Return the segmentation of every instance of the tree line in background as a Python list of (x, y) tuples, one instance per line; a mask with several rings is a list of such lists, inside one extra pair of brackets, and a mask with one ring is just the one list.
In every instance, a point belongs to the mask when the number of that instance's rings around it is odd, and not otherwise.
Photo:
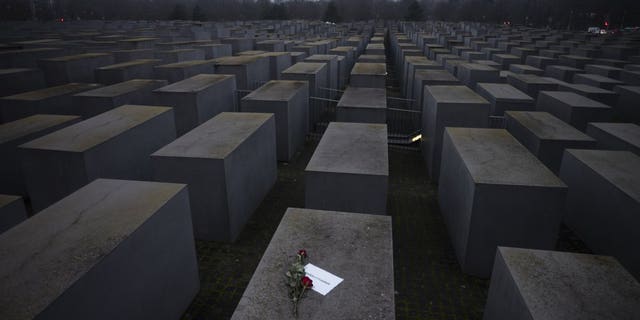
[(50, 20), (62, 18), (69, 20), (79, 19), (83, 20), (100, 19), (116, 20), (120, 19), (139, 20), (186, 20), (209, 21), (254, 20), (264, 19), (275, 20), (297, 19), (320, 20), (336, 22), (379, 19), (386, 20), (404, 20), (421, 21), (428, 19), (451, 21), (471, 21), (542, 27), (581, 29), (591, 26), (602, 26), (606, 20), (611, 27), (640, 25), (640, 0), (435, 0), (322, 0), (318, 1), (304, 0), (104, 0), (0, 0), (0, 20), (27, 20), (35, 18), (41, 20)]

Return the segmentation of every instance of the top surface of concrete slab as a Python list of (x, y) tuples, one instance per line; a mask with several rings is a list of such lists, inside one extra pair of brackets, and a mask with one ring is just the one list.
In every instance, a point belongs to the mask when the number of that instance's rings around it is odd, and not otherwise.
[(160, 65), (155, 66), (155, 68), (177, 68), (177, 69), (194, 66), (212, 64), (210, 65), (215, 65), (215, 61), (211, 60), (187, 60), (189, 61), (184, 61), (166, 64)]
[(387, 135), (387, 126), (383, 124), (373, 124), (351, 123), (334, 122), (330, 123), (307, 166), (305, 171), (356, 174), (379, 175), (389, 176)]
[(160, 40), (159, 38), (147, 37), (139, 37), (135, 38), (132, 38), (120, 40), (118, 41), (125, 42), (133, 42), (131, 43), (140, 42), (155, 41)]
[(0, 295), (0, 319), (33, 319), (49, 305), (135, 231), (172, 198), (186, 186), (181, 184), (117, 180), (98, 179), (18, 225), (0, 235), (0, 283), (0, 290), (6, 294)]
[(498, 101), (501, 102), (528, 102), (533, 103), (534, 99), (523, 92), (519, 90), (508, 84), (492, 83), (478, 83), (477, 85), (478, 89), (482, 89), (488, 93)]
[(322, 54), (314, 54), (316, 55), (312, 55), (306, 58), (305, 61), (330, 61), (334, 60), (338, 58), (338, 55)]
[(458, 68), (463, 68), (471, 70), (480, 71), (499, 71), (499, 70), (491, 66), (484, 64), (463, 62), (458, 65)]
[[(404, 58), (406, 62), (416, 65), (437, 66), (442, 66), (439, 64), (435, 61), (431, 60), (426, 57), (420, 56), (408, 56)], [(383, 55), (379, 57), (385, 58), (385, 56)]]
[(135, 66), (149, 64), (158, 63), (162, 61), (163, 60), (157, 59), (137, 59), (139, 60), (134, 60), (120, 63), (102, 67), (96, 69), (101, 70), (113, 70), (118, 69)]
[(503, 129), (454, 128), (449, 127), (445, 129), (464, 162), (471, 176), (476, 183), (483, 184), (513, 185), (547, 187), (566, 187), (564, 183), (557, 177), (509, 133)]
[(317, 74), (321, 69), (325, 67), (326, 63), (308, 62), (298, 62), (285, 70), (281, 72), (283, 73), (304, 74)]
[(640, 157), (628, 151), (589, 150), (567, 149), (566, 152), (570, 153), (577, 159), (595, 171), (607, 180), (627, 194), (637, 202), (640, 202)]
[(214, 159), (224, 159), (267, 121), (274, 116), (270, 113), (239, 113), (223, 112), (202, 124), (154, 153), (153, 156), (179, 157)]
[(386, 75), (386, 64), (382, 63), (369, 63), (357, 62), (352, 69), (351, 74), (366, 75)]
[(71, 152), (83, 152), (107, 141), (125, 132), (130, 129), (139, 125), (166, 112), (172, 112), (172, 108), (168, 107), (145, 106), (135, 105), (124, 105), (89, 119), (54, 132), (22, 145), (22, 148)]
[(588, 108), (605, 108), (610, 109), (610, 107), (599, 102), (588, 98), (578, 94), (572, 92), (560, 91), (541, 91), (539, 95), (546, 95), (550, 97), (563, 103), (573, 107)]
[(219, 82), (236, 77), (232, 75), (212, 74), (199, 74), (197, 75), (186, 79), (155, 90), (153, 92), (161, 92), (184, 93), (196, 93), (201, 91)]
[(378, 88), (347, 87), (338, 103), (338, 107), (367, 108), (386, 109), (387, 105), (386, 100), (386, 89)]
[(258, 55), (245, 55), (243, 56), (227, 56), (214, 59), (212, 60), (215, 60), (216, 64), (221, 65), (246, 65), (254, 62), (259, 59), (265, 58)]
[(612, 320), (617, 319), (632, 319), (640, 313), (640, 285), (633, 278), (616, 260), (610, 257), (562, 252), (499, 247), (500, 252), (525, 303), (532, 319), (562, 319), (567, 320), (590, 319)]
[(345, 279), (325, 297), (311, 290), (299, 305), (299, 319), (319, 320), (324, 319), (363, 319), (378, 320), (395, 318), (394, 302), (393, 255), (391, 224), (391, 218), (387, 216), (292, 208), (288, 208), (282, 219), (233, 315), (233, 320), (258, 319), (293, 319), (291, 303), (287, 298), (282, 279), (289, 263), (289, 258), (297, 252), (302, 245), (309, 253), (310, 262)]
[(0, 194), (0, 209), (5, 206), (13, 202), (22, 198), (22, 197), (14, 195), (12, 195)]
[(416, 69), (415, 72), (415, 79), (421, 79), (429, 81), (429, 80), (434, 81), (451, 81), (458, 82), (458, 79), (449, 72), (445, 70), (440, 70), (420, 69)]
[(82, 97), (101, 97), (110, 98), (119, 96), (142, 89), (146, 87), (156, 87), (167, 83), (165, 80), (137, 79), (128, 80), (129, 81), (122, 82), (88, 91), (76, 94), (75, 96)]
[(0, 75), (4, 75), (15, 74), (23, 72), (29, 72), (34, 71), (37, 69), (23, 68), (10, 68), (6, 69), (0, 69)]
[(546, 112), (511, 111), (505, 111), (505, 114), (511, 117), (534, 134), (538, 138), (546, 140), (560, 140), (583, 141), (595, 141), (595, 140), (565, 122)]
[(528, 84), (554, 84), (558, 83), (554, 79), (545, 77), (541, 77), (537, 75), (531, 74), (516, 74), (512, 73), (507, 76), (510, 78), (514, 78)]
[(27, 117), (0, 125), (0, 144), (17, 139), (42, 130), (62, 124), (66, 122), (75, 120), (80, 118), (79, 116), (65, 115), (58, 115), (39, 114)]
[(102, 85), (98, 84), (80, 83), (69, 83), (63, 85), (46, 88), (22, 93), (14, 95), (1, 98), (2, 99), (18, 100), (29, 101), (36, 101), (58, 96), (60, 96), (98, 88)]
[(257, 100), (280, 101), (290, 101), (293, 96), (302, 88), (308, 87), (308, 82), (304, 81), (278, 80), (271, 80), (259, 88), (253, 91), (242, 99), (245, 100)]
[(108, 53), (85, 53), (83, 54), (73, 55), (57, 57), (53, 58), (45, 59), (42, 60), (48, 61), (65, 62), (79, 60), (96, 58), (101, 57), (106, 57), (112, 55)]
[(640, 148), (640, 126), (632, 123), (613, 123), (593, 122), (588, 124), (593, 126), (618, 138), (636, 147)]
[(440, 86), (426, 86), (425, 90), (429, 90), (431, 97), (432, 95), (437, 103), (444, 103), (467, 104), (487, 104), (489, 103), (482, 97), (466, 86), (459, 85), (455, 86), (445, 85)]

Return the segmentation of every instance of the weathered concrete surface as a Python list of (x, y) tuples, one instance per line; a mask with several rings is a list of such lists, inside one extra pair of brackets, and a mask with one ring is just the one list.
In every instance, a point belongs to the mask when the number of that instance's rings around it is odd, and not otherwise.
[(0, 318), (6, 319), (178, 319), (199, 289), (198, 271), (189, 210), (188, 192), (185, 185), (134, 181), (99, 179), (1, 235), (0, 241), (0, 288), (3, 293), (0, 297)]
[(559, 177), (570, 187), (567, 199), (567, 212), (564, 218), (565, 223), (596, 253), (611, 255), (617, 258), (636, 278), (640, 278), (640, 257), (637, 253), (636, 245), (640, 240), (640, 236), (635, 228), (640, 222), (640, 216), (636, 213), (640, 212), (640, 156), (626, 151), (579, 150), (570, 149), (565, 152)]
[(75, 94), (72, 99), (73, 105), (72, 113), (80, 115), (84, 118), (87, 119), (126, 104), (145, 104), (150, 103), (153, 99), (153, 91), (159, 88), (167, 85), (167, 81), (163, 80), (139, 79), (135, 79)]
[(613, 257), (562, 252), (500, 247), (496, 253), (488, 300), (484, 314), (483, 320), (512, 319), (516, 320), (535, 319), (564, 319), (568, 320), (591, 319), (613, 320), (618, 319), (632, 319), (640, 313), (640, 285)]
[(344, 279), (338, 286), (325, 296), (310, 290), (298, 305), (299, 319), (395, 319), (394, 300), (393, 258), (391, 223), (390, 217), (342, 212), (289, 208), (283, 218), (260, 262), (231, 319), (293, 319), (292, 306), (282, 279), (295, 253), (301, 248), (305, 248), (310, 256), (310, 262)]
[(48, 115), (34, 115), (0, 125), (0, 167), (0, 193), (27, 196), (26, 186), (22, 172), (21, 161), (18, 151), (18, 146), (22, 144), (80, 121), (80, 116)]
[(350, 76), (350, 85), (356, 87), (382, 88), (386, 88), (386, 65), (382, 63), (363, 63), (359, 62), (354, 65), (351, 71)]
[(588, 122), (606, 122), (611, 120), (612, 115), (612, 111), (610, 107), (599, 102), (585, 97), (572, 92), (560, 91), (541, 91), (538, 97), (536, 106), (538, 111), (544, 111), (550, 113), (569, 124), (582, 131), (586, 129)]
[(273, 113), (275, 117), (277, 151), (278, 161), (289, 161), (294, 154), (302, 145), (308, 132), (309, 94), (309, 86), (308, 82), (302, 81), (280, 80), (273, 80), (252, 92), (243, 98), (241, 102), (241, 108), (242, 112), (254, 112)]
[(565, 201), (567, 186), (561, 181), (510, 134), (503, 129), (447, 128), (444, 133), (441, 174), (438, 191), (439, 203), (458, 261), (465, 273), (481, 277), (489, 277), (497, 246), (508, 246), (547, 249), (554, 249), (560, 228)]
[(93, 69), (114, 64), (114, 58), (112, 54), (104, 53), (86, 53), (84, 54), (58, 57), (40, 60), (39, 67), (43, 70), (46, 81), (48, 85), (59, 85), (67, 83), (78, 82), (91, 83), (96, 82)]
[(152, 176), (149, 155), (176, 138), (172, 108), (132, 105), (125, 105), (94, 117), (38, 138), (20, 146), (21, 162), (28, 193), (31, 198), (33, 208), (35, 212), (39, 211), (97, 178), (130, 179), (148, 179)]
[(387, 128), (386, 124), (367, 124), (334, 122), (329, 125), (305, 170), (305, 203), (308, 208), (354, 212), (382, 214), (386, 214), (386, 205), (388, 177), (388, 161)]
[(234, 111), (236, 107), (236, 77), (232, 75), (206, 74), (200, 74), (155, 90), (154, 91), (156, 104), (169, 106), (173, 108), (175, 113), (175, 125), (178, 137), (222, 112), (227, 112)]
[(374, 88), (347, 87), (337, 105), (336, 114), (337, 121), (342, 122), (371, 123), (381, 123), (386, 124), (387, 102), (386, 89)]
[(527, 111), (531, 111), (535, 110), (534, 99), (521, 91), (508, 84), (492, 83), (478, 83), (476, 87), (477, 92), (491, 103), (491, 115), (498, 116), (502, 116), (506, 110)]
[(486, 128), (488, 125), (490, 106), (486, 100), (465, 86), (425, 86), (425, 97), (422, 115), (422, 126), (423, 130), (421, 143), (422, 153), (426, 163), (432, 180), (438, 181), (440, 169), (443, 134), (446, 127), (467, 127)]
[(598, 147), (610, 150), (624, 150), (632, 152), (639, 156), (640, 156), (640, 126), (632, 123), (616, 123), (594, 122), (587, 125), (586, 133), (598, 141)]
[(99, 88), (99, 84), (70, 83), (64, 85), (56, 86), (0, 98), (0, 122), (7, 122), (16, 120), (36, 114), (65, 114), (69, 115), (73, 114), (72, 95), (85, 91)]
[(157, 181), (184, 183), (189, 185), (189, 197), (191, 203), (195, 235), (198, 239), (224, 241), (235, 241), (243, 227), (275, 182), (277, 175), (275, 122), (273, 114), (259, 113), (233, 113), (223, 112), (152, 154), (153, 177)]
[(528, 112), (506, 111), (505, 115), (506, 129), (521, 143), (544, 164), (555, 173), (559, 171), (564, 150), (569, 148), (580, 149), (592, 149), (596, 147), (596, 141), (592, 138), (559, 119), (548, 113), (544, 112)]

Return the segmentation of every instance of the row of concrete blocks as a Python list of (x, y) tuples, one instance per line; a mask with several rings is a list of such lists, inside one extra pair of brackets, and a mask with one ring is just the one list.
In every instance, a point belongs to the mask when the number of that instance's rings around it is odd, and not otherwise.
[[(0, 236), (0, 261), (6, 261), (3, 278), (12, 279), (2, 284), (12, 294), (4, 295), (3, 319), (76, 317), (81, 318), (148, 317), (172, 319), (180, 315), (198, 290), (198, 279), (192, 232), (198, 237), (219, 237), (239, 230), (255, 207), (275, 180), (275, 123), (273, 115), (260, 113), (223, 113), (151, 154), (150, 161), (154, 179), (164, 182), (150, 182), (98, 179), (81, 188)], [(377, 124), (331, 123), (307, 167), (307, 207), (351, 208), (358, 212), (373, 211), (381, 215), (386, 212), (387, 157), (386, 126)], [(98, 135), (118, 129), (118, 124), (131, 127), (133, 118), (143, 122), (128, 130), (126, 142), (133, 150), (144, 146), (135, 137), (158, 137), (172, 125), (168, 117), (171, 111), (161, 107), (124, 106), (27, 143), (22, 148), (34, 148), (43, 144), (58, 151), (64, 147), (60, 139), (69, 134), (80, 138), (83, 130), (87, 138), (73, 141), (82, 145), (95, 136), (88, 133), (87, 128), (97, 128)], [(364, 299), (384, 302), (386, 313), (393, 314), (393, 275), (390, 218), (351, 214), (337, 220), (359, 221), (369, 227), (361, 230), (367, 237), (358, 236), (352, 231), (358, 224), (349, 224), (343, 234), (356, 238), (364, 248), (368, 246), (367, 238), (375, 239), (377, 252), (369, 257), (380, 262), (369, 281), (377, 286), (378, 291), (361, 294)], [(42, 148), (41, 160), (60, 169), (61, 163), (46, 155)], [(109, 139), (110, 154), (121, 150), (124, 143)], [(33, 295), (44, 282), (55, 290)], [(56, 270), (70, 270), (65, 277), (50, 277)], [(30, 250), (12, 249), (28, 241)], [(90, 167), (89, 158), (97, 158), (86, 152), (84, 166)], [(326, 212), (317, 217), (327, 217), (330, 223), (337, 219)], [(70, 259), (60, 258), (55, 252), (69, 254)], [(116, 275), (104, 273), (113, 269), (123, 270)], [(102, 289), (109, 282), (108, 298)], [(229, 216), (210, 213), (228, 211)], [(111, 157), (111, 167), (120, 157)], [(158, 287), (152, 294), (146, 290), (150, 287)], [(363, 184), (369, 186), (364, 193), (360, 191)], [(363, 272), (354, 266), (350, 272)], [(328, 248), (324, 248), (327, 254), (335, 254)], [(59, 226), (53, 229), (44, 227), (49, 225)], [(315, 222), (307, 226), (320, 227)], [(343, 229), (344, 224), (332, 224)]]
[[(530, 75), (542, 75), (544, 70), (528, 65), (513, 64), (509, 67), (512, 72), (500, 72), (500, 63), (487, 60), (476, 60), (464, 55), (470, 51), (458, 50), (452, 54), (446, 54), (438, 56), (438, 52), (434, 53), (431, 60), (424, 56), (406, 37), (396, 36), (397, 40), (391, 44), (396, 46), (392, 53), (396, 55), (398, 67), (402, 74), (400, 78), (404, 93), (410, 98), (418, 100), (416, 105), (420, 105), (421, 93), (413, 93), (414, 88), (411, 84), (415, 75), (415, 69), (445, 69), (458, 78), (460, 82), (474, 88), (477, 82), (506, 82), (509, 76)], [(587, 65), (583, 67), (585, 70), (563, 65), (552, 65), (558, 61), (552, 60), (540, 67), (547, 69), (545, 74), (560, 81), (554, 81), (570, 90), (591, 97), (596, 97), (608, 104), (615, 105), (618, 95), (612, 91), (614, 87), (621, 85), (625, 82), (618, 80), (623, 69), (605, 65)], [(631, 72), (636, 71), (637, 67), (626, 62), (626, 71)], [(628, 84), (638, 84), (632, 79), (625, 79)], [(452, 77), (446, 79), (444, 74), (442, 80), (457, 81)], [(629, 91), (623, 87), (615, 91)], [(531, 94), (535, 100), (537, 94), (533, 91)], [(513, 60), (508, 60), (509, 64), (519, 62)], [(563, 82), (573, 80), (575, 84)], [(501, 55), (495, 58), (506, 58)], [(436, 74), (439, 72), (426, 72)], [(587, 74), (581, 74), (586, 70)], [(419, 83), (417, 87), (422, 88)]]
[[(278, 160), (288, 161), (302, 144), (308, 129), (307, 123), (308, 97), (308, 83), (299, 81), (271, 81), (242, 99), (242, 111), (266, 112), (274, 113), (277, 125), (276, 138)], [(34, 134), (43, 135), (64, 125), (68, 125), (81, 120), (76, 116), (35, 115), (3, 125), (7, 140), (2, 144), (6, 155), (4, 166), (2, 192), (12, 194), (31, 195), (34, 209), (39, 210), (59, 198), (60, 194), (66, 194), (78, 186), (57, 187), (58, 192), (50, 192), (48, 184), (33, 182), (31, 187), (27, 187), (21, 170), (24, 165), (20, 160), (18, 146), (34, 139)], [(164, 103), (174, 107), (172, 111), (176, 119), (174, 127), (180, 127), (181, 119), (193, 120), (178, 130), (180, 136), (222, 111), (232, 111), (232, 104), (220, 92), (227, 92), (226, 81), (232, 84), (233, 76), (211, 75), (199, 75), (186, 82), (176, 83), (184, 93), (195, 94), (195, 99), (185, 99), (184, 95), (176, 95), (175, 100), (168, 96), (163, 98)], [(354, 122), (360, 119), (368, 119), (368, 115), (362, 116), (357, 113), (350, 113), (349, 109), (366, 109), (367, 101), (362, 102), (363, 94), (374, 94), (373, 98), (380, 98), (379, 93), (383, 89), (349, 88), (341, 100), (341, 109), (347, 109), (344, 114)], [(41, 170), (47, 172), (47, 168), (33, 165), (35, 171)], [(222, 89), (210, 90), (207, 87), (214, 87), (224, 85)], [(28, 176), (42, 177), (38, 171)], [(110, 118), (101, 114), (103, 120), (109, 123)], [(376, 108), (384, 112), (384, 104)], [(207, 103), (194, 103), (190, 100), (202, 101)], [(60, 183), (66, 185), (66, 181), (59, 180)], [(191, 102), (184, 105), (180, 101)], [(91, 121), (101, 121), (91, 117)], [(102, 124), (93, 124), (99, 128)], [(372, 101), (372, 97), (368, 96), (368, 100)], [(24, 127), (32, 130), (25, 131)]]
[[(155, 68), (159, 77), (168, 78), (179, 76), (179, 69), (206, 69), (216, 63), (229, 65), (228, 59), (222, 59), (219, 63), (216, 59), (233, 54), (242, 55), (255, 55), (262, 53), (264, 58), (270, 58), (272, 65), (276, 64), (276, 69), (281, 66), (287, 58), (298, 62), (306, 56), (329, 53), (344, 56), (349, 70), (355, 61), (354, 53), (358, 53), (357, 48), (363, 44), (364, 38), (350, 38), (344, 43), (356, 45), (352, 47), (337, 47), (337, 40), (330, 40), (311, 42), (304, 46), (288, 48), (293, 52), (283, 52), (276, 41), (255, 45), (255, 39), (233, 39), (227, 44), (199, 44), (195, 41), (189, 45), (193, 48), (180, 48), (167, 51), (153, 51), (153, 39), (147, 39), (151, 44), (150, 48), (123, 50), (117, 50), (112, 53), (87, 53), (64, 56), (64, 50), (55, 48), (38, 48), (12, 51), (3, 53), (7, 57), (8, 67), (21, 68), (19, 72), (13, 69), (12, 75), (3, 75), (6, 77), (10, 76), (15, 80), (25, 80), (21, 81), (13, 81), (11, 87), (5, 88), (1, 94), (5, 95), (20, 92), (20, 85), (33, 89), (38, 88), (37, 83), (42, 84), (44, 79), (50, 86), (72, 82), (99, 82), (108, 84), (127, 80), (134, 77), (148, 78)], [(45, 72), (43, 74), (34, 69), (24, 69), (23, 65), (30, 68), (39, 67)], [(245, 83), (243, 77), (238, 76), (241, 87)], [(166, 63), (171, 65), (157, 66)], [(285, 65), (279, 71), (289, 66)], [(280, 72), (275, 72), (276, 78)], [(27, 78), (35, 81), (26, 81)], [(299, 49), (304, 51), (294, 51)]]
[[(176, 141), (172, 108), (126, 105), (43, 136), (22, 145), (26, 179), (39, 187), (48, 187), (51, 192), (66, 192), (70, 194), (0, 235), (0, 255), (3, 293), (2, 319), (40, 318), (45, 319), (71, 318), (84, 319), (143, 318), (178, 319), (198, 291), (199, 284), (193, 235), (211, 239), (235, 239), (245, 221), (276, 180), (275, 123), (273, 115), (261, 113), (221, 113)], [(36, 127), (49, 132), (73, 116), (31, 116), (31, 135), (38, 134)], [(150, 179), (164, 182), (151, 182), (99, 179), (95, 177)], [(42, 198), (32, 197), (34, 208)]]
[[(610, 151), (569, 149), (565, 152), (559, 179), (543, 166), (519, 142), (503, 129), (447, 128), (445, 132), (440, 184), (438, 189), (440, 206), (459, 262), (464, 272), (482, 277), (491, 276), (491, 285), (483, 319), (520, 319), (525, 315), (535, 318), (550, 315), (564, 319), (588, 318), (596, 314), (607, 314), (604, 318), (619, 319), (631, 319), (639, 310), (639, 285), (640, 260), (633, 247), (639, 239), (633, 230), (640, 222), (634, 213), (640, 209), (637, 193), (630, 186), (640, 182), (640, 157), (627, 151)], [(594, 252), (615, 257), (608, 257), (500, 247), (505, 246), (550, 250), (554, 248), (561, 221), (577, 233)], [(565, 199), (567, 211), (563, 218)]]
[(587, 84), (573, 84), (552, 78), (539, 76), (531, 74), (508, 74), (504, 80), (500, 79), (497, 71), (480, 64), (466, 63), (458, 64), (453, 74), (448, 70), (443, 70), (441, 65), (423, 57), (408, 57), (405, 62), (405, 69), (408, 75), (406, 81), (413, 89), (407, 88), (407, 94), (412, 97), (416, 106), (423, 106), (424, 85), (451, 85), (464, 84), (474, 89), (491, 102), (491, 116), (503, 116), (504, 110), (534, 110), (540, 91), (551, 91), (558, 90), (570, 92), (598, 102), (601, 108), (611, 107), (610, 117), (636, 123), (640, 118), (640, 113), (635, 107), (635, 102), (640, 96), (640, 86), (626, 85), (616, 85), (611, 91)]

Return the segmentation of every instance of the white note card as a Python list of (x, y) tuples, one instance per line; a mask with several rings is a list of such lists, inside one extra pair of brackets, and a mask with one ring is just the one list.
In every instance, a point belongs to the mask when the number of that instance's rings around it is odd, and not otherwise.
[(323, 295), (323, 296), (327, 294), (338, 285), (344, 280), (310, 263), (305, 266), (305, 271), (306, 275), (313, 281), (313, 285), (311, 289)]

